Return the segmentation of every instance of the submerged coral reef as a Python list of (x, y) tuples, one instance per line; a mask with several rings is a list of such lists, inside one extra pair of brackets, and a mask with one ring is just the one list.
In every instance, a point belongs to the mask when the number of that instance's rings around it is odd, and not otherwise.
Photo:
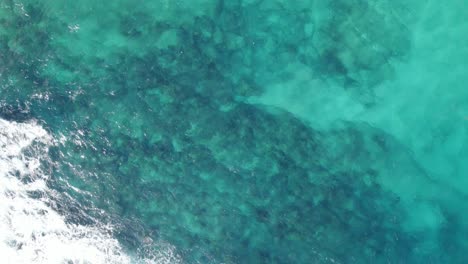
[[(149, 1), (114, 1), (110, 2), (80, 1), (13, 1), (2, 1), (0, 12), (0, 82), (1, 86), (0, 117), (16, 120), (37, 119), (56, 135), (63, 135), (67, 140), (50, 150), (56, 162), (50, 185), (80, 201), (81, 205), (67, 200), (59, 210), (76, 212), (68, 215), (68, 221), (92, 224), (92, 219), (102, 218), (118, 226), (117, 237), (130, 249), (136, 249), (148, 239), (172, 244), (187, 263), (388, 263), (460, 263), (466, 247), (460, 236), (468, 232), (464, 217), (453, 207), (463, 210), (466, 193), (432, 177), (400, 137), (366, 119), (329, 118), (328, 112), (351, 113), (338, 98), (328, 111), (330, 98), (343, 96), (361, 111), (372, 111), (381, 101), (379, 86), (396, 78), (397, 67), (408, 60), (412, 52), (412, 26), (419, 8), (395, 1), (338, 0), (320, 1), (245, 0)], [(106, 216), (89, 211), (90, 206), (105, 210)], [(303, 111), (307, 106), (314, 111)]]

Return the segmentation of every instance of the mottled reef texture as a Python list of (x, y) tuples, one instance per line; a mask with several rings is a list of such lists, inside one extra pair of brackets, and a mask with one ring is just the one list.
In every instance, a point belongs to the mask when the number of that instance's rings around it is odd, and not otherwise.
[[(403, 170), (391, 166), (402, 159), (412, 173), (426, 177), (405, 148), (393, 137), (364, 123), (340, 122), (329, 131), (318, 130), (288, 112), (272, 107), (249, 104), (247, 98), (261, 93), (266, 86), (287, 81), (299, 65), (316, 78), (339, 84), (368, 108), (375, 104), (373, 86), (393, 77), (392, 61), (404, 60), (410, 48), (409, 32), (405, 25), (408, 18), (405, 8), (392, 1), (295, 1), (294, 5), (289, 1), (173, 1), (134, 4), (131, 0), (102, 4), (89, 1), (38, 3), (34, 1), (6, 1), (1, 1), (0, 18), (0, 116), (13, 120), (37, 118), (56, 135), (63, 135), (69, 140), (50, 151), (57, 162), (52, 186), (88, 203), (77, 205), (70, 200), (58, 210), (76, 212), (68, 216), (70, 221), (92, 223), (89, 216), (104, 217), (117, 224), (117, 235), (130, 248), (138, 246), (140, 237), (147, 236), (173, 244), (188, 263), (330, 263), (334, 260), (343, 263), (399, 263), (429, 257), (415, 251), (415, 246), (426, 237), (406, 232), (402, 226), (407, 213), (402, 207), (398, 196), (381, 187), (377, 179), (381, 174), (398, 176)], [(106, 209), (107, 217), (87, 210), (86, 205)], [(62, 183), (62, 179), (92, 195), (77, 193)], [(461, 245), (456, 241), (447, 241), (451, 250), (457, 252)], [(436, 255), (430, 258), (444, 262), (444, 257)], [(135, 217), (144, 230), (135, 227)]]

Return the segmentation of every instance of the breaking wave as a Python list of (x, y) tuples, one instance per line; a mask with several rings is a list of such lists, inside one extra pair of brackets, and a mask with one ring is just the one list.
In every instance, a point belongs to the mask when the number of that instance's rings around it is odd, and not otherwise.
[(43, 163), (48, 162), (48, 148), (57, 142), (48, 132), (35, 122), (23, 123), (10, 122), (0, 119), (0, 201), (0, 254), (5, 263), (171, 263), (180, 262), (180, 258), (176, 255), (170, 246), (165, 252), (153, 252), (151, 257), (144, 259), (138, 259), (130, 254), (125, 253), (118, 240), (112, 237), (112, 226), (104, 224), (93, 226), (86, 226), (67, 223), (64, 217), (49, 206), (53, 192), (47, 185), (50, 174), (41, 167)]

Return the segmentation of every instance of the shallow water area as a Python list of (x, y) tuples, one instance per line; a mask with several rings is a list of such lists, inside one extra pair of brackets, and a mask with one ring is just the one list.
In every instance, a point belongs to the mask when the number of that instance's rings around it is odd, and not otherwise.
[(12, 263), (298, 263), (466, 263), (467, 209), (467, 136), (468, 94), (464, 88), (468, 77), (465, 59), (468, 55), (466, 5), (462, 0), (443, 4), (436, 1), (344, 0), (309, 1), (259, 0), (134, 1), (0, 0), (0, 185), (1, 253)]

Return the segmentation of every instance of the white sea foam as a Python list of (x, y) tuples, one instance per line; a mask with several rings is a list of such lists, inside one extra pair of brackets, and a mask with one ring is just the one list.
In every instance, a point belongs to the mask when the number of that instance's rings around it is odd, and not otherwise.
[(41, 160), (47, 160), (49, 147), (55, 143), (51, 136), (40, 126), (34, 123), (20, 123), (10, 122), (0, 119), (0, 254), (2, 263), (136, 263), (169, 263), (180, 262), (180, 258), (174, 253), (173, 248), (169, 246), (167, 250), (155, 252), (148, 251), (148, 258), (136, 260), (124, 252), (119, 242), (110, 235), (111, 227), (107, 226), (92, 227), (67, 224), (62, 216), (47, 205), (47, 198), (33, 198), (27, 193), (34, 192), (51, 193), (46, 184), (48, 177), (47, 173), (41, 170)]

